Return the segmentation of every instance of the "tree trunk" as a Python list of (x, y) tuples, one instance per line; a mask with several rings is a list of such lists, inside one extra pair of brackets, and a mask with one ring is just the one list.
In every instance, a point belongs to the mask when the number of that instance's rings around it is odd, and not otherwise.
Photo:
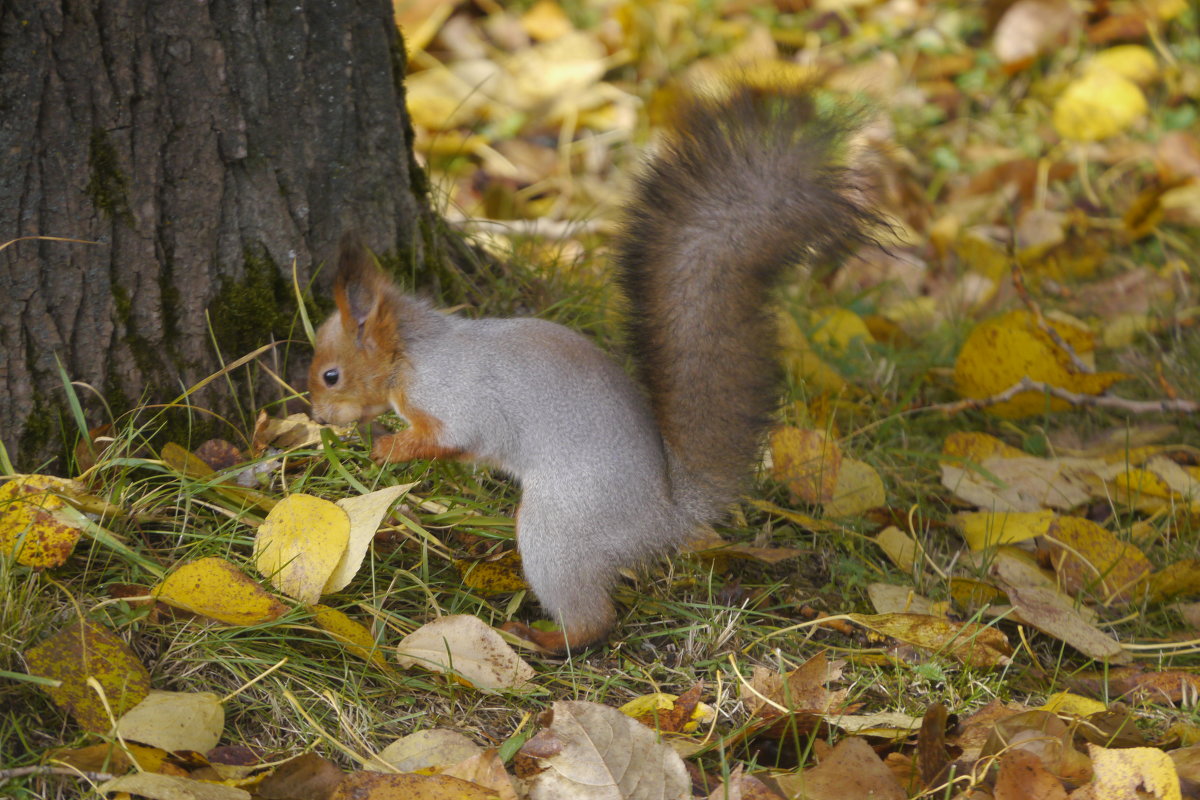
[[(61, 431), (73, 431), (58, 362), (71, 380), (91, 385), (79, 395), (99, 411), (98, 393), (118, 416), (141, 402), (166, 402), (220, 367), (216, 343), (226, 363), (270, 340), (299, 339), (291, 277), (293, 260), (303, 288), (348, 226), (360, 229), (371, 247), (418, 273), (447, 246), (427, 205), (425, 177), (415, 165), (403, 90), (404, 51), (387, 0), (208, 0), (2, 0), (0, 18), (0, 241), (27, 236), (69, 237), (93, 244), (25, 239), (0, 252), (0, 439), (27, 469), (62, 449)], [(226, 414), (235, 405), (226, 381), (216, 381), (194, 399), (207, 408)], [(293, 378), (307, 359), (307, 346), (297, 346), (286, 358)]]

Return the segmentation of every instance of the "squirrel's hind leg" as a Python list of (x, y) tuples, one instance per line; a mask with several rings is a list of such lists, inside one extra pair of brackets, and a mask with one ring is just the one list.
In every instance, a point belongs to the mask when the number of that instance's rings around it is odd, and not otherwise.
[(595, 539), (585, 531), (569, 530), (541, 519), (526, 501), (519, 510), (517, 539), (526, 580), (551, 620), (561, 626), (559, 631), (541, 631), (519, 622), (509, 622), (503, 628), (556, 653), (579, 650), (604, 638), (614, 626), (616, 616), (610, 593), (616, 574), (610, 560), (594, 550)]

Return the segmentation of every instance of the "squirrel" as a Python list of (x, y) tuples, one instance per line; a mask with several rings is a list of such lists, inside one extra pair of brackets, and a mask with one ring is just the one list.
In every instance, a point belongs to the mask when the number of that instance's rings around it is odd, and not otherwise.
[(840, 255), (870, 238), (866, 228), (876, 219), (847, 167), (839, 165), (841, 143), (853, 128), (844, 115), (819, 113), (809, 88), (768, 89), (742, 85), (719, 97), (691, 96), (680, 102), (675, 127), (641, 171), (613, 248), (620, 285), (629, 305), (627, 332), (635, 363), (636, 380), (588, 338), (563, 326), (537, 318), (467, 318), (443, 313), (398, 288), (373, 261), (356, 235), (342, 237), (333, 292), (337, 310), (318, 330), (309, 379), (314, 418), (338, 424), (366, 421), (389, 409), (406, 419), (408, 428), (375, 439), (371, 455), (378, 463), (449, 457), (492, 465), (517, 478), (523, 491), (515, 523), (526, 582), (560, 630), (550, 633), (513, 621), (503, 628), (554, 652), (577, 651), (607, 636), (617, 619), (610, 592), (622, 569), (668, 553), (723, 516), (749, 476), (777, 399), (776, 331), (767, 303), (779, 275), (788, 267)]

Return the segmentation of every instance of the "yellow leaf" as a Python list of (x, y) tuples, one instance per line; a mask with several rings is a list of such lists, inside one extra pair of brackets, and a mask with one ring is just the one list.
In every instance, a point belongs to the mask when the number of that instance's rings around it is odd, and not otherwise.
[(942, 451), (943, 455), (952, 456), (980, 465), (985, 460), (994, 456), (1009, 458), (1016, 457), (1025, 457), (1029, 454), (1007, 444), (995, 437), (988, 434), (975, 432), (954, 432), (948, 436), (944, 442)]
[(323, 588), (322, 594), (329, 594), (340, 590), (349, 584), (359, 569), (383, 519), (394, 503), (409, 491), (416, 483), (387, 487), (364, 495), (339, 499), (336, 503), (347, 515), (350, 525), (348, 542), (343, 554)]
[(305, 494), (292, 494), (277, 504), (258, 529), (255, 540), (254, 553), (256, 568), (281, 592), (303, 603), (311, 605), (317, 602), (322, 590), (346, 551), (350, 534), (350, 521), (345, 511), (334, 503)]
[(781, 313), (777, 315), (781, 362), (788, 377), (792, 382), (805, 384), (818, 392), (836, 393), (845, 390), (848, 385), (844, 378), (833, 368), (826, 363), (814, 352), (808, 339), (794, 318), (789, 314)]
[(530, 37), (538, 41), (546, 41), (560, 37), (573, 30), (573, 26), (562, 7), (559, 3), (548, 0), (540, 0), (521, 16), (521, 25)]
[(366, 628), (339, 610), (320, 604), (311, 606), (316, 625), (343, 644), (347, 650), (365, 661), (371, 662), (384, 671), (390, 673), (394, 671), (386, 659), (374, 638)]
[(1060, 713), (1069, 714), (1080, 717), (1085, 717), (1091, 714), (1106, 711), (1108, 707), (1103, 703), (1094, 699), (1085, 697), (1065, 691), (1062, 691), (1048, 698), (1045, 704), (1040, 709), (1054, 713)]
[(271, 621), (285, 614), (288, 608), (231, 563), (217, 557), (208, 557), (184, 564), (165, 577), (153, 591), (157, 599), (167, 604), (232, 625), (248, 626)]
[[(1026, 377), (1077, 393), (1098, 394), (1126, 376), (1122, 373), (1108, 372), (1095, 373), (1081, 370), (1073, 361), (1070, 354), (1040, 327), (1029, 311), (1017, 310), (980, 324), (972, 332), (962, 347), (955, 364), (955, 380), (960, 395), (969, 398), (987, 398), (1006, 390)], [(1003, 403), (990, 406), (987, 411), (1001, 416), (1015, 418), (1042, 413), (1048, 404), (1043, 394), (1025, 392)], [(1063, 321), (1046, 319), (1047, 323), (1079, 358), (1094, 348), (1090, 334)], [(1048, 406), (1054, 411), (1068, 407), (1066, 401), (1051, 398)]]
[(459, 573), (465, 586), (484, 596), (518, 591), (529, 588), (523, 577), (520, 555), (515, 549), (506, 552), (495, 558), (483, 559), (455, 559), (453, 563)]
[(1148, 105), (1144, 95), (1136, 83), (1113, 72), (1101, 70), (1088, 72), (1068, 85), (1055, 104), (1053, 112), (1053, 124), (1059, 135), (1066, 139), (1087, 142), (1108, 138), (1122, 132), (1147, 113)]
[(824, 510), (827, 516), (836, 519), (858, 516), (871, 509), (886, 506), (886, 492), (882, 479), (873, 467), (866, 463), (855, 459), (844, 458), (838, 473), (833, 498), (824, 503)]
[(1157, 78), (1159, 71), (1157, 61), (1154, 55), (1148, 48), (1138, 45), (1121, 45), (1103, 50), (1096, 54), (1090, 59), (1085, 68), (1086, 72), (1099, 71), (1107, 71), (1139, 84), (1146, 84)]
[(1094, 798), (1128, 798), (1149, 796), (1155, 800), (1183, 800), (1179, 780), (1174, 763), (1169, 755), (1161, 749), (1152, 747), (1138, 747), (1109, 749), (1088, 743), (1088, 753), (1092, 761), (1093, 775), (1090, 787), (1094, 789)]
[(1052, 561), (1064, 588), (1075, 595), (1087, 588), (1098, 594), (1103, 603), (1128, 602), (1134, 599), (1151, 571), (1151, 564), (1142, 552), (1132, 544), (1120, 540), (1112, 533), (1091, 520), (1073, 516), (1061, 516), (1052, 523), (1046, 533), (1047, 540), (1056, 546), (1052, 554)]
[(1200, 594), (1200, 560), (1192, 559), (1185, 559), (1173, 562), (1160, 571), (1151, 575), (1149, 581), (1149, 591), (1150, 599), (1157, 602), (1184, 594), (1193, 595)]
[(873, 343), (874, 339), (863, 319), (850, 310), (838, 307), (824, 307), (810, 311), (810, 320), (813, 327), (811, 342), (837, 353), (845, 353), (855, 341)]
[(176, 692), (153, 690), (143, 700), (119, 718), (116, 731), (121, 737), (172, 752), (187, 750), (204, 753), (216, 746), (223, 730), (224, 710), (217, 695), (209, 692)]
[(889, 526), (874, 537), (874, 541), (897, 567), (906, 572), (912, 572), (918, 562), (924, 560), (924, 554), (922, 546), (896, 526)]
[(60, 566), (68, 560), (83, 530), (58, 512), (68, 504), (55, 493), (60, 479), (37, 475), (27, 475), (0, 485), (0, 555), (10, 556), (14, 554), (18, 563), (37, 569)]
[(944, 650), (963, 663), (973, 666), (996, 666), (1009, 663), (1012, 650), (1005, 636), (997, 629), (973, 623), (959, 623), (928, 615), (895, 613), (874, 615), (852, 614), (846, 615), (850, 620), (879, 633), (922, 648), (938, 651)]
[(987, 605), (994, 605), (1008, 602), (1003, 592), (990, 584), (980, 581), (967, 578), (953, 577), (950, 581), (950, 594), (954, 604), (961, 610), (972, 611)]
[(792, 493), (805, 502), (816, 504), (832, 500), (835, 496), (842, 459), (841, 451), (835, 440), (829, 438), (824, 430), (804, 429), (784, 426), (776, 429), (771, 435), (772, 477), (785, 484)]
[(72, 715), (84, 730), (105, 734), (111, 729), (111, 720), (101, 699), (88, 683), (88, 678), (94, 678), (102, 688), (109, 707), (117, 717), (142, 701), (150, 691), (150, 675), (138, 658), (121, 639), (100, 624), (86, 620), (67, 626), (24, 653), (30, 674), (59, 681), (59, 686), (44, 689), (54, 702)]
[(961, 532), (969, 547), (975, 551), (999, 544), (1012, 544), (1045, 534), (1056, 517), (1054, 512), (1046, 510), (1033, 512), (974, 512), (955, 514), (954, 522)]
[(699, 725), (709, 721), (715, 717), (715, 711), (711, 706), (698, 702), (685, 707), (686, 719), (680, 720), (678, 726), (663, 724), (664, 720), (673, 720), (674, 714), (679, 696), (673, 694), (660, 692), (641, 696), (627, 702), (619, 709), (622, 713), (658, 730), (668, 730), (675, 732), (691, 733), (698, 729)]

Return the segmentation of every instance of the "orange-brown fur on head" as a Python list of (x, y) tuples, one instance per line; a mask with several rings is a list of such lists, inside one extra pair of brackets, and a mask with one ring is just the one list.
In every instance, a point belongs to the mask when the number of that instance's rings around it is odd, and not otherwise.
[(398, 291), (375, 264), (359, 240), (348, 233), (341, 242), (333, 292), (338, 311), (318, 328), (314, 356), (309, 373), (309, 386), (314, 418), (336, 424), (370, 420), (387, 410), (393, 403), (392, 395), (401, 392), (400, 373), (404, 366), (404, 350), (398, 315)]

